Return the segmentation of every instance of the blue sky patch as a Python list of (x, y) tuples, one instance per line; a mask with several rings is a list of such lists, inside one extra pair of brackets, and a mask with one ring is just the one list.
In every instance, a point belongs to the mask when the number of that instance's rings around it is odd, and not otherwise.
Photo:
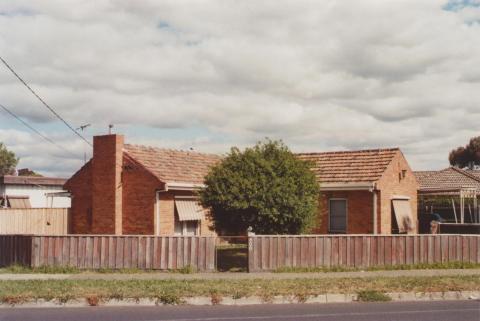
[(31, 16), (35, 15), (35, 12), (30, 9), (24, 8), (14, 8), (16, 9), (0, 11), (0, 16), (12, 17), (19, 16)]
[(476, 0), (451, 0), (442, 8), (445, 10), (449, 11), (453, 11), (455, 12), (461, 10), (466, 7), (480, 7), (480, 1)]

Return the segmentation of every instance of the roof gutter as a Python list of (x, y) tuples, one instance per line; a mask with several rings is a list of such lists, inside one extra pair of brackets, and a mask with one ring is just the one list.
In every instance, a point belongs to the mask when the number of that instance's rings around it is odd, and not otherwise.
[(362, 190), (373, 191), (375, 188), (375, 183), (373, 182), (358, 182), (348, 183), (344, 182), (346, 183), (321, 183), (320, 186), (320, 190), (323, 191), (347, 191)]

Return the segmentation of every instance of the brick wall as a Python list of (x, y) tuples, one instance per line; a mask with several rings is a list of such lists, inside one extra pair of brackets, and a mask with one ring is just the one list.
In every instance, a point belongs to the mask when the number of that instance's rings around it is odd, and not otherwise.
[[(175, 195), (180, 196), (191, 196), (195, 194), (191, 192), (177, 191), (170, 191), (168, 192), (163, 192), (159, 193), (159, 205), (158, 207), (160, 211), (160, 235), (174, 235), (175, 219)], [(208, 217), (200, 222), (200, 236), (214, 236), (217, 234), (211, 228), (213, 225), (210, 217)]]
[(217, 236), (217, 234), (215, 230), (213, 228), (213, 221), (210, 215), (207, 215), (205, 220), (202, 220), (201, 222), (200, 233), (201, 236)]
[(124, 136), (120, 135), (104, 135), (94, 137), (94, 142), (92, 166), (92, 206), (93, 212), (92, 229), (92, 233), (97, 234), (122, 234), (122, 184), (121, 180), (123, 157)]
[(91, 180), (92, 176), (91, 167), (91, 161), (90, 161), (82, 167), (72, 178), (68, 180), (64, 187), (64, 188), (72, 193), (71, 207), (70, 214), (71, 212), (70, 230), (72, 234), (85, 234), (90, 233), (91, 229), (92, 201)]
[(122, 213), (123, 221), (123, 234), (142, 234), (153, 235), (155, 232), (154, 226), (156, 198), (156, 190), (162, 188), (162, 184), (158, 180), (142, 167), (126, 157), (124, 159), (124, 169), (122, 174), (123, 192), (123, 209)]
[[(377, 188), (381, 190), (380, 195), (380, 213), (378, 222), (379, 226), (379, 232), (382, 234), (390, 234), (392, 229), (392, 199), (394, 195), (406, 196), (410, 198), (410, 204), (415, 223), (418, 229), (417, 218), (417, 191), (419, 187), (418, 183), (408, 163), (402, 153), (399, 151), (384, 173), (381, 179), (378, 181)], [(405, 178), (402, 174), (403, 169), (405, 172)]]
[(174, 198), (174, 194), (170, 192), (160, 192), (159, 195), (159, 203), (158, 205), (160, 213), (160, 235), (174, 235), (175, 209)]
[(313, 232), (319, 234), (327, 234), (329, 225), (329, 199), (334, 198), (342, 198), (347, 199), (347, 234), (368, 234), (373, 232), (373, 194), (368, 191), (323, 191), (320, 198), (319, 211), (320, 216), (318, 217), (317, 224)]

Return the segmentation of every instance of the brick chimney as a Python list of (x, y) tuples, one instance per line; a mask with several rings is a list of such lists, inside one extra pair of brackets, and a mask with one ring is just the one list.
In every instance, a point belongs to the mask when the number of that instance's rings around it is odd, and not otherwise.
[(122, 235), (122, 167), (123, 157), (124, 135), (111, 135), (95, 136), (93, 140), (92, 182), (92, 233), (97, 234), (111, 234)]

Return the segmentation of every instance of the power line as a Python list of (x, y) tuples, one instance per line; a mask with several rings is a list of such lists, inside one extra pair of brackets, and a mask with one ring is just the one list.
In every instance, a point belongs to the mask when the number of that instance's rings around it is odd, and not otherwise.
[(24, 81), (13, 69), (0, 55), (0, 59), (3, 63), (30, 92), (48, 109), (72, 131), (79, 137), (84, 141), (91, 146), (94, 146), (86, 139), (76, 130), (65, 120), (50, 106)]
[(75, 157), (79, 157), (66, 149), (58, 144), (48, 137), (44, 135), (36, 129), (30, 125), (2, 104), (0, 104), (0, 107), (3, 109), (10, 115), (16, 119), (20, 122), (25, 126), (31, 130), (45, 140), (59, 148), (65, 151), (71, 155)]

